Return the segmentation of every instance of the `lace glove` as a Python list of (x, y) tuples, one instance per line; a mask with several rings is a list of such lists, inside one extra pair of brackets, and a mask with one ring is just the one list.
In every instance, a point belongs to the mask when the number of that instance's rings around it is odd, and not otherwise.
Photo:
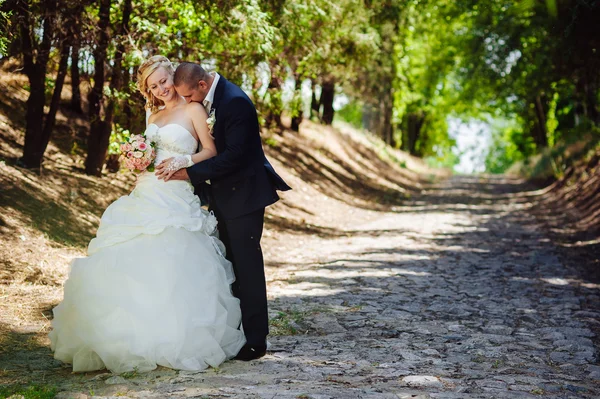
[(181, 169), (189, 167), (194, 165), (194, 162), (192, 160), (191, 155), (180, 155), (182, 156), (177, 156), (173, 158), (165, 168), (166, 173), (167, 172), (174, 172)]

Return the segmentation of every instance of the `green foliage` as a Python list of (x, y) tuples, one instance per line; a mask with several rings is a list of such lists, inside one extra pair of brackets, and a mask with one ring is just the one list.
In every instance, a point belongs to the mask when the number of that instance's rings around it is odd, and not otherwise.
[(265, 144), (270, 147), (275, 148), (279, 147), (279, 144), (277, 140), (271, 137), (268, 137), (263, 140), (264, 144)]
[[(9, 42), (10, 36), (9, 38), (10, 32), (10, 17), (11, 13), (9, 12), (3, 11), (0, 9), (0, 56), (6, 55), (7, 51), (7, 46)], [(1, 8), (5, 0), (0, 0), (0, 8)]]
[(118, 155), (121, 153), (120, 146), (121, 144), (126, 142), (129, 138), (130, 134), (129, 130), (124, 129), (116, 123), (111, 133), (109, 141), (108, 154), (113, 155)]
[(363, 105), (357, 101), (351, 101), (338, 111), (335, 116), (341, 119), (357, 128), (361, 128), (363, 123), (362, 119), (363, 115), (362, 109)]
[(21, 396), (25, 399), (50, 399), (54, 398), (57, 392), (57, 387), (50, 385), (31, 385), (27, 386), (13, 385), (8, 386), (0, 386), (0, 397), (5, 398), (13, 396), (17, 397)]
[(567, 138), (559, 142), (555, 147), (546, 149), (540, 153), (515, 163), (510, 169), (510, 171), (524, 177), (544, 179), (550, 177), (561, 178), (567, 169), (580, 159), (584, 159), (590, 154), (594, 154), (600, 146), (600, 128), (594, 127), (589, 129), (585, 132), (571, 132)]
[[(504, 0), (467, 1), (377, 0), (282, 0), (265, 2), (250, 0), (208, 2), (133, 0), (132, 15), (126, 35), (116, 36), (123, 17), (123, 1), (113, 1), (110, 16), (110, 40), (106, 62), (109, 72), (120, 44), (126, 46), (123, 64), (124, 86), (118, 91), (105, 87), (104, 98), (116, 101), (114, 136), (123, 130), (139, 133), (144, 128), (143, 101), (135, 86), (136, 67), (151, 54), (162, 54), (174, 60), (200, 62), (210, 69), (215, 69), (251, 94), (257, 106), (261, 122), (275, 123), (283, 111), (293, 117), (301, 115), (305, 106), (300, 84), (309, 79), (316, 87), (333, 81), (336, 91), (356, 100), (337, 112), (337, 117), (357, 126), (366, 127), (394, 147), (403, 149), (436, 165), (451, 166), (458, 162), (454, 141), (448, 134), (448, 118), (506, 120), (505, 126), (494, 126), (493, 142), (485, 161), (488, 171), (498, 173), (573, 136), (578, 137), (599, 123), (600, 53), (600, 33), (595, 27), (600, 17), (600, 1), (563, 0), (508, 2)], [(97, 45), (98, 3), (69, 1), (57, 11), (64, 14), (75, 5), (83, 9), (78, 38), (83, 76), (92, 75), (95, 67), (92, 54)], [(12, 26), (16, 17), (5, 10), (0, 12), (0, 54), (6, 54), (9, 41), (19, 39)], [(65, 15), (59, 15), (52, 42), (52, 65), (56, 65)], [(36, 0), (29, 11), (35, 26), (41, 26), (47, 16)], [(52, 89), (55, 71), (50, 68), (46, 80), (48, 90)], [(109, 153), (114, 154), (116, 137), (112, 137)]]
[(424, 160), (430, 167), (437, 168), (443, 168), (452, 170), (454, 166), (458, 165), (460, 161), (460, 154), (450, 151), (448, 152), (445, 152), (436, 157), (437, 156), (429, 156), (424, 158)]
[(527, 157), (533, 155), (535, 151), (535, 146), (530, 137), (524, 133), (521, 125), (513, 121), (499, 121), (493, 126), (492, 133), (492, 141), (485, 159), (485, 163), (486, 171), (490, 173), (504, 173), (515, 163), (523, 160)]

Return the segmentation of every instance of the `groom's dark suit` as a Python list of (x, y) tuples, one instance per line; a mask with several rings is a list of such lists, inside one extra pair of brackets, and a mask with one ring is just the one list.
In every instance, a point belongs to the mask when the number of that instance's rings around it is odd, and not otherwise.
[[(233, 286), (233, 292), (240, 299), (243, 328), (249, 345), (264, 346), (268, 330), (268, 322), (266, 289), (263, 258), (260, 243), (263, 228), (265, 207), (279, 200), (276, 190), (285, 191), (291, 189), (277, 174), (264, 155), (256, 110), (252, 102), (241, 89), (221, 76), (217, 84), (211, 109), (215, 112), (216, 122), (212, 130), (218, 155), (212, 158), (189, 167), (187, 171), (191, 181), (203, 202), (208, 201), (210, 209), (214, 211), (219, 223), (220, 238), (226, 246), (227, 258), (232, 262), (236, 276), (236, 281)], [(210, 184), (204, 183), (210, 179)]]

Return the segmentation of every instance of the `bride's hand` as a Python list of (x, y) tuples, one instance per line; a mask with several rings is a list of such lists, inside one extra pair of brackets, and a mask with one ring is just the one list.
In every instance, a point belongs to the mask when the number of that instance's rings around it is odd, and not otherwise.
[(193, 165), (193, 161), (191, 160), (191, 156), (187, 155), (188, 156), (183, 156), (171, 157), (161, 162), (156, 168), (155, 174), (160, 179), (167, 181), (171, 179), (175, 172)]

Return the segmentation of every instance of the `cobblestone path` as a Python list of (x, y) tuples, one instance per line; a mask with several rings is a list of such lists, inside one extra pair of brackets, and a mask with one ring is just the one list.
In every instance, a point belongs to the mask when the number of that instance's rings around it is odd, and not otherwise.
[(163, 368), (146, 375), (119, 377), (104, 374), (80, 376), (65, 383), (59, 398), (96, 396), (230, 398), (537, 398), (600, 398), (600, 367), (594, 341), (600, 323), (599, 302), (600, 286), (585, 280), (563, 265), (554, 247), (528, 213), (527, 195), (513, 196), (510, 182), (456, 176), (438, 189), (433, 189), (414, 201), (389, 213), (372, 213), (370, 220), (341, 233), (322, 237), (310, 236), (299, 238), (294, 248), (271, 258), (268, 270), (270, 303), (274, 324), (269, 355), (251, 363), (227, 362), (219, 369), (199, 373), (177, 372)]

